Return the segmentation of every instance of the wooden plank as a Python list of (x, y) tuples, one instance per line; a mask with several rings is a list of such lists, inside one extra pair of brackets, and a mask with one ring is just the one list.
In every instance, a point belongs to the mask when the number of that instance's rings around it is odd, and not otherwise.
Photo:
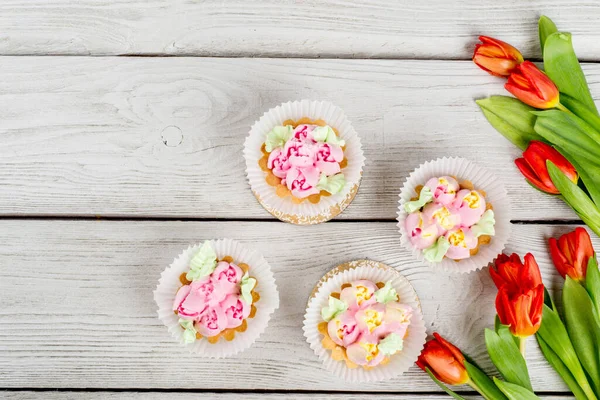
[[(364, 258), (375, 259), (397, 268), (412, 282), (420, 297), (428, 330), (440, 332), (470, 355), (488, 371), (493, 369), (486, 356), (483, 329), (493, 325), (495, 290), (487, 271), (468, 274), (446, 274), (423, 266), (401, 248), (394, 223), (326, 223), (308, 229), (276, 222), (232, 222), (1, 220), (0, 225), (0, 277), (0, 375), (5, 388), (141, 388), (271, 390), (319, 390), (410, 392), (434, 392), (440, 389), (416, 366), (397, 380), (376, 384), (348, 384), (327, 373), (305, 341), (301, 328), (308, 295), (316, 282), (330, 269), (345, 261)], [(207, 238), (234, 237), (263, 253), (272, 266), (278, 284), (281, 305), (266, 331), (252, 348), (231, 359), (205, 361), (175, 343), (157, 317), (152, 294), (160, 273), (183, 248)], [(561, 280), (550, 263), (546, 247), (547, 238), (571, 230), (570, 226), (515, 225), (508, 250), (523, 254), (530, 250), (537, 258), (547, 285), (552, 291), (559, 287)], [(565, 387), (541, 356), (534, 339), (529, 339), (527, 357), (534, 387), (545, 392), (565, 391)], [(600, 240), (594, 236), (595, 247), (600, 249)]]
[[(509, 192), (515, 220), (576, 219), (575, 214), (556, 198), (536, 192), (523, 179), (512, 162), (520, 153), (489, 125), (472, 99), (503, 93), (502, 81), (485, 74), (469, 62), (428, 61), (344, 60), (49, 57), (1, 57), (0, 66), (0, 129), (3, 139), (0, 145), (0, 215), (133, 216), (223, 218), (272, 218), (255, 200), (246, 183), (242, 146), (250, 126), (266, 110), (285, 101), (304, 98), (329, 100), (343, 108), (360, 134), (368, 161), (358, 196), (340, 219), (395, 219), (399, 189), (409, 173), (422, 162), (444, 156), (464, 156), (495, 172)], [(600, 93), (600, 65), (584, 65), (594, 93)]]
[(541, 12), (551, 16), (562, 30), (574, 32), (576, 49), (580, 57), (597, 61), (600, 54), (600, 29), (597, 23), (600, 12), (600, 5), (593, 0), (568, 3), (559, 0), (503, 1), (501, 5), (493, 0), (446, 1), (440, 0), (427, 2), (372, 0), (368, 2), (358, 0), (285, 2), (275, 0), (235, 1), (170, 2), (161, 0), (99, 2), (95, 0), (82, 0), (74, 4), (58, 0), (9, 0), (0, 5), (0, 54), (9, 55), (102, 55), (147, 54), (220, 56), (266, 56), (382, 58), (470, 58), (477, 35), (482, 34), (498, 37), (517, 46), (528, 56), (540, 56), (536, 23)]
[[(395, 394), (338, 394), (334, 393), (320, 394), (274, 393), (262, 393), (258, 394), (237, 392), (233, 393), (212, 393), (208, 392), (192, 393), (179, 392), (175, 393), (162, 392), (158, 393), (146, 392), (53, 392), (0, 392), (4, 400), (31, 400), (35, 399), (54, 400), (79, 400), (84, 395), (87, 400), (105, 399), (110, 400), (135, 400), (142, 398), (149, 400), (195, 400), (201, 397), (204, 400), (218, 400), (241, 399), (253, 400), (270, 399), (280, 399), (283, 395), (287, 399), (293, 399), (302, 400), (306, 399), (317, 400), (354, 400), (371, 399), (394, 400), (447, 400), (449, 396), (440, 394), (428, 394), (408, 395), (399, 393)], [(563, 400), (568, 397), (562, 395), (539, 395), (542, 400)]]

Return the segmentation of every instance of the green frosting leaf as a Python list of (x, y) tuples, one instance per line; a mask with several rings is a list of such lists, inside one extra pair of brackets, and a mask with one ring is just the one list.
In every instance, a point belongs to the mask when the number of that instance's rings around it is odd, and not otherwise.
[(293, 131), (293, 127), (290, 125), (286, 125), (284, 126), (277, 126), (272, 129), (267, 135), (265, 142), (265, 148), (267, 152), (271, 152), (277, 148), (283, 147), (287, 141), (291, 138)]
[(193, 343), (196, 339), (196, 330), (195, 330), (193, 321), (184, 319), (179, 319), (179, 323), (184, 329), (183, 338), (185, 343)]
[(471, 230), (476, 237), (484, 235), (495, 236), (495, 227), (494, 229), (495, 221), (494, 213), (492, 209), (485, 211), (480, 220), (476, 224), (471, 227)]
[(243, 301), (250, 305), (252, 304), (253, 300), (251, 293), (257, 283), (256, 279), (249, 277), (248, 272), (246, 272), (243, 276), (240, 283), (241, 294)]
[(327, 126), (321, 126), (317, 127), (312, 131), (312, 135), (315, 141), (319, 142), (323, 142), (340, 146), (341, 147), (345, 146), (345, 141), (338, 138), (334, 130), (330, 126), (326, 125)]
[(412, 213), (416, 211), (421, 209), (423, 206), (427, 204), (433, 200), (433, 194), (428, 186), (424, 186), (419, 195), (419, 199), (405, 203), (404, 208), (407, 213)]
[(377, 347), (380, 352), (387, 356), (390, 356), (394, 354), (403, 349), (403, 340), (401, 336), (395, 333), (391, 333), (379, 342)]
[(397, 293), (395, 289), (391, 285), (391, 281), (386, 281), (385, 286), (377, 290), (374, 294), (377, 302), (380, 303), (385, 304), (389, 302), (397, 300)]
[(332, 194), (336, 194), (342, 190), (346, 183), (345, 176), (341, 173), (327, 177), (323, 172), (320, 177), (319, 181), (316, 187), (320, 190), (324, 190)]
[(434, 244), (423, 251), (424, 256), (427, 261), (432, 262), (441, 262), (450, 247), (450, 244), (447, 238), (441, 235)]
[(213, 272), (216, 267), (217, 261), (217, 257), (210, 243), (206, 240), (198, 252), (194, 255), (190, 261), (190, 271), (185, 275), (187, 280), (194, 281), (209, 275)]
[(324, 307), (321, 311), (321, 315), (324, 320), (328, 322), (343, 312), (347, 310), (347, 304), (340, 300), (330, 296), (329, 299), (329, 303), (328, 307)]

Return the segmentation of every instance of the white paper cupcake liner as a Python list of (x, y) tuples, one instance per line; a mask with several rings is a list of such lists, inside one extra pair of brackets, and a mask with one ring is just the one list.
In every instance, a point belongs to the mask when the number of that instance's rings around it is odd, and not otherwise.
[[(349, 121), (341, 109), (328, 102), (318, 101), (301, 100), (301, 101), (288, 102), (269, 110), (253, 125), (245, 142), (244, 155), (246, 162), (246, 172), (252, 191), (261, 205), (274, 216), (283, 221), (301, 225), (315, 224), (327, 221), (338, 215), (350, 204), (357, 192), (359, 187), (365, 160), (362, 149), (360, 139)], [(321, 197), (319, 203), (313, 204), (306, 200), (299, 204), (293, 203), (290, 196), (284, 198), (277, 196), (275, 187), (269, 185), (266, 181), (266, 173), (259, 167), (258, 162), (263, 156), (261, 149), (267, 135), (275, 126), (280, 125), (287, 119), (297, 120), (304, 117), (316, 120), (321, 119), (339, 131), (339, 136), (346, 141), (344, 154), (348, 161), (347, 166), (342, 171), (346, 179), (346, 184), (340, 192), (334, 195)]]
[[(410, 174), (403, 186), (399, 195), (398, 226), (400, 232), (402, 245), (419, 260), (435, 268), (441, 268), (447, 271), (464, 273), (474, 271), (486, 266), (496, 258), (504, 249), (511, 232), (510, 213), (510, 205), (506, 191), (500, 180), (490, 172), (463, 158), (444, 158), (439, 159), (422, 164)], [(404, 204), (417, 196), (415, 189), (418, 185), (423, 185), (431, 178), (445, 175), (456, 177), (459, 182), (467, 180), (471, 182), (476, 190), (483, 190), (486, 194), (485, 198), (487, 202), (492, 204), (495, 218), (495, 234), (489, 244), (481, 245), (476, 255), (458, 262), (445, 257), (440, 263), (433, 263), (424, 259), (423, 251), (412, 246), (405, 228), (405, 221), (408, 215), (404, 208)]]
[[(303, 329), (306, 339), (327, 370), (339, 377), (351, 382), (367, 382), (380, 381), (397, 377), (409, 369), (416, 361), (424, 346), (426, 339), (426, 330), (421, 311), (420, 303), (417, 295), (409, 281), (396, 270), (379, 262), (368, 260), (356, 260), (341, 265), (332, 270), (322, 278), (315, 288), (309, 300), (305, 316)], [(413, 313), (408, 330), (408, 335), (404, 341), (404, 347), (402, 351), (390, 357), (390, 363), (377, 366), (367, 371), (361, 367), (349, 369), (344, 361), (336, 361), (331, 356), (331, 351), (324, 348), (321, 343), (323, 336), (318, 330), (318, 326), (322, 321), (321, 312), (322, 308), (328, 305), (328, 298), (332, 292), (340, 292), (342, 284), (351, 282), (360, 279), (364, 279), (376, 282), (384, 282), (391, 281), (400, 298), (400, 302), (412, 307)]]
[(279, 306), (279, 297), (275, 281), (270, 267), (262, 255), (245, 247), (237, 242), (230, 239), (221, 239), (210, 241), (218, 257), (231, 256), (236, 263), (245, 263), (249, 265), (249, 276), (257, 279), (256, 292), (260, 294), (260, 299), (254, 304), (257, 310), (255, 317), (247, 319), (247, 329), (243, 332), (236, 332), (235, 337), (232, 341), (226, 341), (223, 337), (215, 344), (210, 343), (205, 338), (186, 344), (183, 339), (183, 330), (178, 322), (179, 318), (173, 311), (173, 301), (178, 290), (182, 285), (179, 279), (180, 275), (189, 270), (189, 262), (191, 258), (200, 248), (202, 244), (196, 245), (185, 250), (162, 272), (160, 280), (154, 293), (154, 298), (158, 306), (158, 317), (167, 327), (175, 339), (188, 348), (191, 353), (195, 353), (212, 358), (220, 358), (234, 355), (250, 347), (266, 328), (271, 315)]

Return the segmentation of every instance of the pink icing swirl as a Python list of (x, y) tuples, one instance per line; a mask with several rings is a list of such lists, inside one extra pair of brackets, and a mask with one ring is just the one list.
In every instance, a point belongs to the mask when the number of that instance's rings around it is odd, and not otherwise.
[(267, 166), (278, 178), (282, 179), (282, 184), (286, 185), (295, 198), (305, 198), (321, 191), (316, 187), (322, 174), (328, 177), (341, 172), (340, 163), (344, 158), (344, 152), (340, 146), (328, 143), (315, 142), (312, 133), (317, 126), (304, 124), (296, 127), (293, 132), (292, 136), (285, 144), (283, 148), (274, 149), (269, 155)]
[(243, 275), (242, 269), (235, 264), (222, 261), (217, 264), (214, 271), (209, 275), (181, 287), (174, 298), (173, 308), (180, 318), (194, 321), (194, 326), (198, 333), (207, 337), (212, 337), (229, 328), (235, 328), (241, 325), (244, 319), (248, 318), (252, 307), (242, 299), (240, 286)]
[(378, 289), (376, 284), (368, 280), (358, 280), (352, 282), (340, 292), (340, 300), (346, 304), (347, 309), (327, 322), (328, 335), (334, 343), (345, 348), (348, 359), (357, 365), (366, 366), (376, 366), (384, 360), (385, 356), (377, 347), (380, 342), (392, 333), (405, 338), (412, 314), (412, 307), (393, 301), (385, 303), (379, 303), (376, 299), (375, 293)]

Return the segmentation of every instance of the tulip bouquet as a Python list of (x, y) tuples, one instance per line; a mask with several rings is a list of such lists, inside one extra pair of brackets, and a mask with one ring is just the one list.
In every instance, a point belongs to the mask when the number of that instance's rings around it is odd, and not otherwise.
[(482, 69), (495, 76), (506, 78), (505, 89), (516, 97), (502, 96), (493, 96), (476, 101), (489, 122), (510, 141), (524, 151), (523, 156), (515, 161), (518, 168), (530, 184), (541, 191), (561, 197), (596, 234), (600, 236), (600, 116), (592, 98), (584, 75), (573, 49), (570, 34), (558, 31), (555, 25), (549, 18), (542, 16), (539, 21), (539, 34), (544, 64), (544, 73), (533, 62), (525, 61), (518, 50), (505, 42), (485, 36), (480, 36), (481, 43), (476, 45), (473, 60)]
[(491, 378), (463, 355), (459, 349), (434, 332), (434, 339), (427, 342), (416, 364), (428, 373), (448, 394), (457, 399), (463, 398), (445, 385), (469, 384), (486, 399), (537, 399), (532, 387), (525, 359), (525, 338), (535, 335), (541, 350), (548, 361), (562, 378), (577, 399), (598, 400), (600, 396), (600, 273), (588, 231), (580, 227), (570, 233), (549, 241), (551, 257), (558, 271), (565, 279), (562, 295), (561, 314), (544, 286), (538, 265), (532, 254), (525, 255), (523, 263), (518, 255), (499, 255), (490, 269), (491, 276), (498, 290), (496, 301), (497, 315), (495, 329), (485, 329), (485, 341), (489, 356), (503, 379)]

